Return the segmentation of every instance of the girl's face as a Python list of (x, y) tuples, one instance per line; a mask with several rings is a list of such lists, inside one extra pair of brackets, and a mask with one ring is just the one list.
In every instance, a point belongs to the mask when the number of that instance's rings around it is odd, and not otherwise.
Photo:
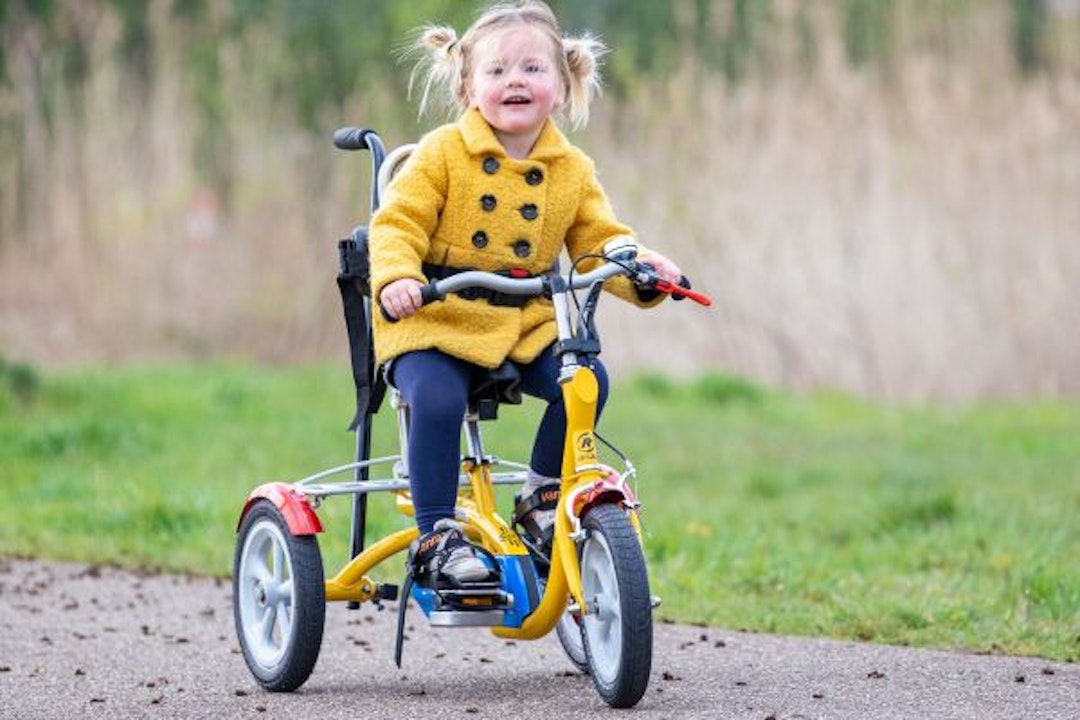
[(478, 109), (503, 145), (512, 154), (527, 154), (536, 140), (545, 122), (562, 99), (563, 90), (550, 39), (537, 30), (523, 26), (497, 32), (481, 40), (474, 48), (474, 64), (469, 79), (469, 105)]

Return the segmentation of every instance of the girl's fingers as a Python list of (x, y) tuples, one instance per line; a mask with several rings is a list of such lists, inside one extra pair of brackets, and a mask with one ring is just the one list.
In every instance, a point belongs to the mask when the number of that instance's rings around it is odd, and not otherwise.
[(401, 319), (407, 317), (415, 313), (422, 306), (421, 285), (417, 280), (403, 279), (392, 283), (386, 286), (380, 295), (381, 304), (394, 319)]
[(679, 267), (669, 259), (664, 256), (654, 252), (649, 252), (642, 260), (652, 265), (660, 277), (665, 280), (677, 285), (682, 277), (682, 273)]

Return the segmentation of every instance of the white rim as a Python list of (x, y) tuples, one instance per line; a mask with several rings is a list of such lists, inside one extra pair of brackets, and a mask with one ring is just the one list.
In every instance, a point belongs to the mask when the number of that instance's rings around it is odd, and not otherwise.
[(261, 519), (251, 527), (242, 549), (237, 587), (240, 622), (247, 649), (251, 657), (260, 667), (271, 669), (277, 665), (285, 654), (292, 639), (293, 627), (293, 570), (283, 534), (276, 524), (268, 519)]
[(574, 616), (568, 610), (560, 617), (559, 624), (561, 632), (559, 636), (565, 650), (574, 662), (583, 665), (587, 664), (587, 659), (582, 638), (582, 630)]
[(594, 532), (584, 545), (581, 563), (584, 600), (591, 606), (590, 611), (584, 618), (583, 626), (588, 638), (588, 648), (592, 669), (595, 676), (607, 683), (614, 682), (619, 672), (622, 650), (622, 631), (620, 597), (610, 547), (602, 534)]

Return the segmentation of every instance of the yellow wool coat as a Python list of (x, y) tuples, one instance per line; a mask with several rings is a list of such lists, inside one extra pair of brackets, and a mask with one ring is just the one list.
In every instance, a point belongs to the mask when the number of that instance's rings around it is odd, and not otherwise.
[[(551, 268), (565, 245), (571, 258), (601, 251), (605, 243), (618, 236), (632, 236), (631, 229), (617, 220), (595, 174), (593, 163), (549, 119), (527, 160), (510, 159), (479, 111), (468, 110), (456, 123), (437, 128), (423, 138), (389, 186), (371, 225), (369, 242), (373, 299), (388, 283), (405, 277), (427, 282), (421, 264), (495, 271), (519, 267), (537, 275)], [(376, 359), (380, 364), (406, 352), (433, 348), (483, 367), (497, 367), (505, 358), (528, 364), (557, 337), (551, 300), (536, 297), (521, 307), (494, 306), (482, 299), (469, 300), (450, 294), (444, 301), (427, 305), (411, 316), (392, 324), (373, 312)], [(643, 306), (660, 301), (640, 302), (628, 280), (621, 278), (606, 285), (619, 296)]]

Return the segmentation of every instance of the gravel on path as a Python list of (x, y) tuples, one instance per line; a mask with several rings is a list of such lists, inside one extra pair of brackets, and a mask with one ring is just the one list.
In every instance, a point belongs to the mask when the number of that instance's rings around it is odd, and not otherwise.
[[(394, 603), (383, 613), (368, 605), (352, 612), (336, 602), (329, 607), (321, 654), (313, 675), (297, 693), (272, 695), (261, 690), (247, 671), (234, 632), (229, 582), (207, 578), (137, 573), (106, 567), (0, 557), (0, 718), (289, 718), (295, 720), (346, 718), (613, 718), (586, 676), (572, 668), (553, 635), (534, 642), (507, 642), (483, 629), (432, 629), (415, 606), (410, 609), (402, 669), (393, 665)], [(756, 720), (808, 718), (967, 718), (983, 720), (1022, 718), (1073, 720), (1080, 718), (1080, 666), (1031, 658), (984, 656), (826, 640), (775, 636), (657, 623), (651, 685), (642, 701), (626, 718), (752, 718)]]

